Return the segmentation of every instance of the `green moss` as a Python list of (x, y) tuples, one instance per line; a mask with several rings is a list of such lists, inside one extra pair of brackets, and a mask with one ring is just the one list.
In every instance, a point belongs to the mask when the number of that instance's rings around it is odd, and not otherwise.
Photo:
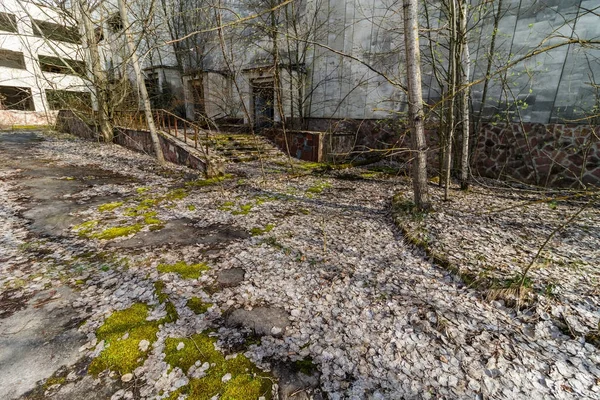
[(232, 211), (231, 214), (234, 215), (245, 215), (249, 214), (253, 207), (253, 205), (252, 203), (248, 203), (239, 206), (239, 210)]
[(192, 297), (192, 298), (188, 300), (186, 304), (188, 308), (189, 308), (196, 314), (203, 314), (207, 312), (207, 310), (213, 305), (210, 303), (204, 303), (200, 298), (196, 297)]
[(136, 188), (137, 193), (139, 194), (143, 194), (149, 190), (149, 188), (147, 187), (138, 187), (140, 188)]
[(157, 212), (148, 212), (144, 214), (143, 215), (144, 219), (144, 223), (147, 225), (152, 225), (161, 224), (161, 221), (157, 218), (155, 218), (157, 214)]
[(269, 232), (276, 226), (272, 224), (268, 224), (263, 228), (256, 227), (251, 229), (250, 232), (252, 236), (259, 236)]
[(66, 383), (66, 377), (62, 376), (52, 376), (46, 380), (44, 384), (44, 388), (48, 389), (50, 387), (54, 385), (62, 385)]
[(234, 207), (236, 203), (232, 201), (225, 201), (219, 208), (219, 210), (224, 211), (231, 211), (233, 207)]
[(164, 200), (171, 201), (179, 200), (183, 199), (188, 196), (188, 192), (184, 189), (180, 188), (179, 189), (175, 189), (169, 192), (164, 196)]
[(157, 268), (159, 272), (163, 273), (167, 273), (171, 272), (176, 273), (183, 279), (195, 279), (199, 278), (202, 272), (208, 270), (209, 268), (206, 264), (202, 263), (192, 264), (188, 264), (183, 261), (181, 261), (174, 264), (159, 264)]
[(312, 186), (307, 189), (306, 192), (310, 194), (318, 194), (322, 193), (324, 189), (333, 187), (330, 183), (323, 181), (316, 183)]
[[(125, 310), (115, 312), (105, 320), (104, 324), (97, 329), (96, 336), (99, 341), (105, 340), (105, 349), (90, 364), (88, 372), (95, 376), (108, 368), (121, 374), (131, 373), (137, 367), (142, 364), (147, 355), (139, 349), (139, 342), (146, 339), (151, 343), (156, 340), (159, 322), (146, 320), (149, 309), (147, 305), (138, 303)], [(127, 338), (123, 339), (124, 334), (128, 334)]]
[[(186, 372), (196, 361), (207, 362), (211, 365), (205, 377), (198, 379), (192, 379), (189, 384), (172, 394), (170, 398), (176, 399), (179, 394), (187, 394), (189, 399), (208, 399), (218, 395), (220, 399), (237, 400), (255, 400), (262, 396), (271, 399), (271, 378), (268, 374), (261, 371), (244, 356), (238, 354), (235, 358), (226, 360), (223, 354), (214, 348), (215, 338), (211, 337), (206, 333), (200, 333), (188, 338), (166, 338), (165, 343), (165, 361), (173, 367), (178, 367)], [(222, 377), (227, 373), (231, 374), (231, 379), (223, 384)], [(183, 343), (184, 347), (177, 351), (178, 343)]]
[(98, 207), (98, 211), (103, 212), (111, 211), (123, 205), (123, 202), (111, 202), (113, 203), (108, 203), (101, 205)]
[(316, 370), (317, 369), (311, 357), (306, 357), (306, 358), (294, 362), (294, 367), (299, 371), (305, 374), (306, 375), (312, 375)]
[(72, 228), (73, 231), (78, 233), (79, 236), (86, 237), (92, 232), (94, 228), (98, 225), (99, 221), (95, 220), (90, 220), (92, 221), (87, 221), (81, 224), (77, 225)]
[(224, 181), (233, 178), (233, 175), (229, 174), (225, 174), (217, 177), (207, 179), (191, 181), (186, 183), (185, 186), (188, 187), (202, 187), (214, 185), (216, 184)]
[(187, 209), (190, 211), (194, 211), (196, 210), (196, 206), (192, 204), (191, 204), (187, 206)]
[(143, 225), (138, 223), (133, 225), (127, 226), (123, 226), (108, 228), (100, 232), (90, 235), (90, 237), (103, 240), (108, 240), (113, 239), (118, 237), (127, 236), (134, 234), (140, 231), (143, 227)]
[(169, 323), (177, 321), (179, 317), (178, 313), (175, 306), (170, 302), (168, 295), (164, 291), (166, 284), (162, 281), (156, 281), (154, 284), (155, 292), (157, 296), (159, 303), (166, 303), (165, 308), (167, 315), (159, 321), (162, 323)]

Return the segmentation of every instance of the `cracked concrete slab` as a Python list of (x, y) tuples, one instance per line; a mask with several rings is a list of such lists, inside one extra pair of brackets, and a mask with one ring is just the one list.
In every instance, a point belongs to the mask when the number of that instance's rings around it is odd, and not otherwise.
[(35, 387), (37, 382), (50, 376), (61, 366), (75, 363), (80, 357), (78, 349), (85, 341), (85, 336), (77, 331), (78, 321), (73, 318), (74, 312), (71, 307), (72, 299), (77, 295), (70, 289), (64, 286), (52, 290), (42, 291), (28, 301), (26, 308), (0, 321), (0, 399), (15, 399)]

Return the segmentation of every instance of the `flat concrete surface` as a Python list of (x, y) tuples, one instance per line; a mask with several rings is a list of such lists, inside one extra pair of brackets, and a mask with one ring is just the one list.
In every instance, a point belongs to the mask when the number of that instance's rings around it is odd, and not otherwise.
[(16, 399), (36, 386), (36, 382), (52, 375), (60, 366), (74, 364), (80, 357), (78, 348), (85, 343), (85, 337), (77, 331), (79, 321), (71, 319), (75, 314), (70, 305), (75, 294), (68, 288), (63, 286), (56, 289), (40, 292), (28, 301), (26, 308), (13, 314), (7, 318), (0, 320), (0, 399)]

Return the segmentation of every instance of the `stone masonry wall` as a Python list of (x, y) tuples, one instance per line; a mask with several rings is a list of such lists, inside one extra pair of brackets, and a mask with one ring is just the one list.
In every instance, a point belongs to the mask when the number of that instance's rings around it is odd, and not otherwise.
[(547, 187), (574, 187), (593, 186), (600, 187), (600, 127), (592, 127), (584, 125), (545, 124), (525, 124), (484, 125), (478, 137), (473, 158), (473, 171), (489, 178), (517, 180), (524, 183)]
[[(585, 125), (519, 123), (505, 124), (483, 124), (478, 135), (473, 135), (471, 163), (473, 174), (495, 179), (510, 180), (543, 187), (560, 187), (579, 188), (593, 186), (600, 187), (600, 127), (592, 127)], [(369, 154), (382, 155), (386, 149), (395, 161), (406, 162), (410, 161), (410, 154), (407, 150), (410, 146), (410, 134), (407, 129), (394, 124), (392, 120), (331, 120), (319, 119), (308, 124), (311, 129), (325, 128), (330, 136), (343, 135), (354, 135), (350, 138), (354, 145), (352, 149), (344, 148), (346, 159), (353, 158), (362, 153), (367, 158)], [(436, 129), (426, 129), (429, 169), (432, 174), (438, 171), (439, 164), (439, 139)], [(326, 146), (328, 152), (339, 154), (343, 153), (342, 149)], [(459, 148), (459, 144), (454, 146), (455, 150)]]

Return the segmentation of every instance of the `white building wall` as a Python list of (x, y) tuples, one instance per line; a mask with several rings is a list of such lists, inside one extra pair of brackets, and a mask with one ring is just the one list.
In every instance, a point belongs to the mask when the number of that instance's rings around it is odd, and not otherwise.
[(84, 53), (81, 45), (44, 39), (33, 35), (32, 19), (52, 22), (64, 25), (70, 23), (61, 18), (59, 14), (50, 8), (38, 6), (30, 2), (15, 0), (3, 0), (0, 4), (0, 12), (16, 15), (18, 33), (0, 32), (0, 49), (22, 52), (25, 60), (26, 69), (19, 69), (0, 67), (0, 86), (11, 86), (26, 87), (31, 89), (35, 112), (49, 112), (44, 90), (49, 89), (73, 91), (91, 91), (88, 81), (77, 76), (64, 74), (41, 72), (38, 60), (38, 55), (45, 55), (73, 60), (85, 61)]

